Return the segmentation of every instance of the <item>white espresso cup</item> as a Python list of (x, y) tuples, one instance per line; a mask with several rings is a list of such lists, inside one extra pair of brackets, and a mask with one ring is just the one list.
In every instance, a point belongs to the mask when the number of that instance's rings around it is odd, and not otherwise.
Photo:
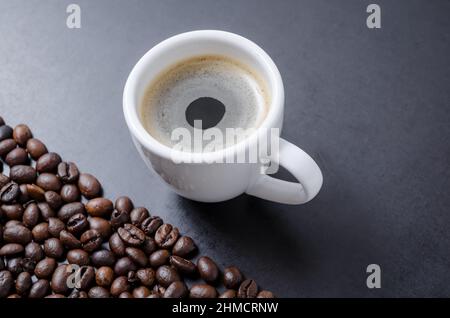
[[(232, 33), (214, 30), (201, 30), (176, 35), (158, 44), (148, 51), (136, 64), (128, 77), (123, 93), (123, 108), (125, 119), (137, 149), (148, 167), (152, 167), (161, 178), (179, 195), (193, 200), (205, 202), (217, 202), (227, 200), (244, 193), (271, 201), (288, 204), (301, 204), (309, 201), (316, 196), (322, 186), (323, 178), (320, 168), (310, 156), (294, 144), (280, 138), (276, 155), (270, 157), (271, 163), (286, 168), (299, 182), (290, 182), (275, 178), (263, 173), (262, 163), (223, 163), (226, 155), (238, 156), (248, 152), (250, 147), (258, 143), (262, 132), (273, 128), (281, 130), (284, 111), (284, 89), (282, 79), (276, 65), (264, 50), (250, 40)], [(180, 61), (200, 55), (218, 55), (227, 57), (240, 62), (256, 72), (264, 81), (271, 97), (269, 107), (265, 118), (255, 132), (247, 137), (245, 141), (217, 151), (193, 153), (176, 150), (159, 142), (146, 131), (139, 115), (141, 102), (148, 86), (161, 72)]]

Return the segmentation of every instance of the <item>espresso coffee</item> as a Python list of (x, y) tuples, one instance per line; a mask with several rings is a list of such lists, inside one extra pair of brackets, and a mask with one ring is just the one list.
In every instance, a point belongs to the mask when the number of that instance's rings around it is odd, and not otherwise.
[[(155, 80), (148, 85), (141, 103), (140, 113), (142, 122), (146, 130), (158, 141), (170, 147), (180, 143), (180, 139), (176, 139), (172, 134), (176, 129), (183, 128), (194, 134), (194, 130), (205, 132), (213, 128), (219, 129), (225, 137), (227, 128), (241, 128), (245, 130), (252, 128), (258, 128), (266, 116), (271, 98), (264, 82), (256, 72), (236, 61), (226, 57), (214, 55), (205, 55), (183, 60), (169, 67), (158, 75)], [(188, 143), (189, 139), (182, 142)]]

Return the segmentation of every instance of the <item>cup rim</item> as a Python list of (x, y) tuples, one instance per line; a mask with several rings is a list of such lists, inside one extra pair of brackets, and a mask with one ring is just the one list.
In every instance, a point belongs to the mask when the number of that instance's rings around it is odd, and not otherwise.
[[(124, 86), (123, 99), (123, 110), (125, 119), (128, 127), (133, 137), (137, 139), (139, 143), (152, 152), (159, 156), (171, 160), (175, 155), (179, 162), (194, 162), (198, 163), (207, 162), (220, 162), (228, 155), (238, 153), (245, 150), (250, 145), (257, 142), (258, 137), (258, 133), (265, 129), (269, 129), (275, 127), (279, 113), (284, 104), (284, 88), (280, 72), (271, 58), (262, 48), (250, 40), (242, 36), (230, 32), (217, 30), (197, 30), (178, 34), (168, 38), (157, 44), (144, 54), (135, 65), (130, 73)], [(271, 89), (272, 94), (268, 112), (259, 127), (250, 135), (242, 141), (231, 146), (212, 152), (199, 152), (201, 153), (179, 151), (163, 144), (154, 138), (144, 127), (139, 117), (138, 110), (140, 101), (136, 100), (134, 93), (139, 80), (140, 74), (159, 52), (170, 49), (170, 47), (179, 42), (197, 38), (210, 39), (216, 39), (219, 37), (224, 40), (239, 46), (253, 56), (267, 70), (269, 75), (273, 80), (274, 85)]]

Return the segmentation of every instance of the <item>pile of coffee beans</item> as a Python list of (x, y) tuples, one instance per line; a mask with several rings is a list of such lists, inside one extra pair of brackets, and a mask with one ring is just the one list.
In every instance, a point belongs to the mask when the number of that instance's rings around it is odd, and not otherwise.
[(208, 256), (198, 256), (198, 248), (191, 237), (180, 234), (178, 228), (149, 213), (145, 207), (135, 207), (131, 199), (125, 196), (118, 197), (114, 202), (102, 196), (102, 187), (97, 178), (90, 174), (80, 172), (75, 163), (63, 161), (60, 155), (49, 151), (43, 142), (34, 137), (28, 126), (21, 124), (12, 129), (0, 116), (0, 210), (0, 297), (59, 298), (104, 298), (108, 297), (129, 298), (216, 298), (274, 298), (273, 292), (259, 289), (257, 283), (251, 279), (246, 279), (240, 270), (233, 265), (221, 271), (216, 263)]

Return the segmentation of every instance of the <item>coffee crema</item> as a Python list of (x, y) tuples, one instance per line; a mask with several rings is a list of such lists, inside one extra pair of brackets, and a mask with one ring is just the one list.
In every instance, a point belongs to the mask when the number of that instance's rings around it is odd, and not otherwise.
[[(167, 68), (158, 75), (147, 87), (140, 106), (140, 116), (144, 127), (150, 135), (160, 142), (170, 147), (180, 143), (179, 139), (174, 139), (172, 134), (176, 129), (185, 128), (194, 136), (194, 131), (206, 132), (213, 128), (218, 128), (225, 137), (227, 128), (257, 129), (266, 117), (270, 103), (270, 96), (265, 83), (258, 74), (239, 62), (224, 56), (212, 55), (201, 55), (181, 61)], [(200, 123), (197, 121), (201, 121), (201, 127), (193, 125)], [(184, 140), (180, 142), (192, 142)]]

